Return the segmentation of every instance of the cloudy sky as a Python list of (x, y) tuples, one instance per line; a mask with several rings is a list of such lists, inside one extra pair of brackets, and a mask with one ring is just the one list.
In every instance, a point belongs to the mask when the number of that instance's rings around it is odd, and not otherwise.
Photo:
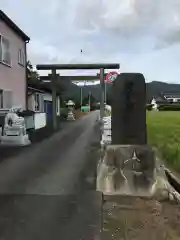
[[(142, 72), (148, 82), (152, 80), (180, 83), (180, 0), (79, 0), (0, 0), (0, 8), (14, 21), (32, 38), (28, 48), (29, 58), (33, 64), (44, 63), (65, 63), (88, 62), (116, 62), (121, 64), (121, 72)], [(79, 53), (82, 48), (83, 54)]]

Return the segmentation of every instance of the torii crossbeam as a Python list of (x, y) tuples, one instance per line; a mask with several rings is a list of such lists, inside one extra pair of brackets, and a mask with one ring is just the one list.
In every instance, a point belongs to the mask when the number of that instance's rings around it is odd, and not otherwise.
[[(87, 81), (100, 80), (100, 76), (98, 75), (87, 75), (71, 76), (64, 76), (57, 74), (57, 79), (62, 80), (68, 80), (70, 79), (72, 81)], [(40, 76), (40, 80), (43, 81), (51, 81), (52, 77), (52, 75), (50, 74), (46, 76)]]

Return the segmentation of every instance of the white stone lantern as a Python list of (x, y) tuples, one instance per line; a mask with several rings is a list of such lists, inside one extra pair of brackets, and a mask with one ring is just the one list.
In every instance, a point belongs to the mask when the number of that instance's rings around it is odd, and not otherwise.
[(68, 108), (68, 113), (67, 120), (70, 121), (74, 121), (75, 119), (73, 112), (73, 111), (75, 104), (72, 100), (69, 100), (66, 104), (66, 105)]

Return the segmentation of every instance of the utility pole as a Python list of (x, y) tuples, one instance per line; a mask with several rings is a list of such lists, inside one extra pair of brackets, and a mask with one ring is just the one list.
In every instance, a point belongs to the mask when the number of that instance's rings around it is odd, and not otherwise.
[[(81, 111), (82, 111), (83, 97), (83, 86), (80, 86), (80, 97)], [(80, 52), (81, 54), (81, 58), (83, 53), (83, 52), (82, 48)]]
[(89, 111), (90, 113), (91, 105), (91, 92), (89, 92)]
[(84, 87), (80, 86), (80, 100), (81, 110), (82, 112), (82, 107), (83, 95), (82, 97), (83, 92), (83, 88)]
[(105, 89), (104, 84), (105, 86), (104, 81), (104, 68), (100, 68), (100, 86), (101, 90), (100, 105), (100, 118), (101, 122), (103, 122), (104, 112), (104, 103)]
[(52, 103), (53, 107), (52, 105), (53, 110), (52, 108), (53, 112), (53, 130), (57, 130), (57, 114), (56, 99), (57, 95), (56, 90), (56, 86), (57, 78), (56, 69), (52, 69), (52, 76), (51, 80), (52, 92)]

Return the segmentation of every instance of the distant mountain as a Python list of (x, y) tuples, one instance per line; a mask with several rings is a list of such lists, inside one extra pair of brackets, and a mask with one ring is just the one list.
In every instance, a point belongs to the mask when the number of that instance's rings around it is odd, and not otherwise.
[[(146, 96), (147, 102), (150, 102), (154, 96), (155, 97), (159, 96), (163, 93), (180, 93), (180, 84), (173, 84), (156, 81), (153, 81), (149, 83), (146, 83)], [(63, 95), (64, 95), (65, 98), (72, 98), (77, 100), (80, 101), (80, 87), (74, 84), (69, 80), (70, 81), (66, 81), (65, 85), (66, 90)], [(89, 97), (88, 96), (89, 92), (91, 92), (91, 93), (96, 100), (97, 101), (99, 102), (100, 100), (100, 85), (95, 85), (91, 86), (84, 86), (83, 89), (83, 98)], [(111, 84), (107, 84), (107, 91), (108, 99), (112, 98), (111, 97), (111, 90), (112, 86)]]
[[(66, 91), (63, 94), (64, 98), (72, 98), (78, 100), (76, 101), (80, 101), (80, 96), (81, 92), (80, 87), (76, 85), (71, 82), (66, 83), (65, 87)], [(82, 91), (83, 98), (87, 98), (90, 92), (96, 100), (96, 101), (100, 101), (100, 85), (92, 85), (90, 86), (83, 86)]]
[(153, 81), (151, 82), (146, 84), (146, 90), (147, 102), (150, 102), (151, 101), (153, 97), (162, 95), (164, 93), (180, 93), (180, 84), (174, 84), (166, 83), (157, 81)]

